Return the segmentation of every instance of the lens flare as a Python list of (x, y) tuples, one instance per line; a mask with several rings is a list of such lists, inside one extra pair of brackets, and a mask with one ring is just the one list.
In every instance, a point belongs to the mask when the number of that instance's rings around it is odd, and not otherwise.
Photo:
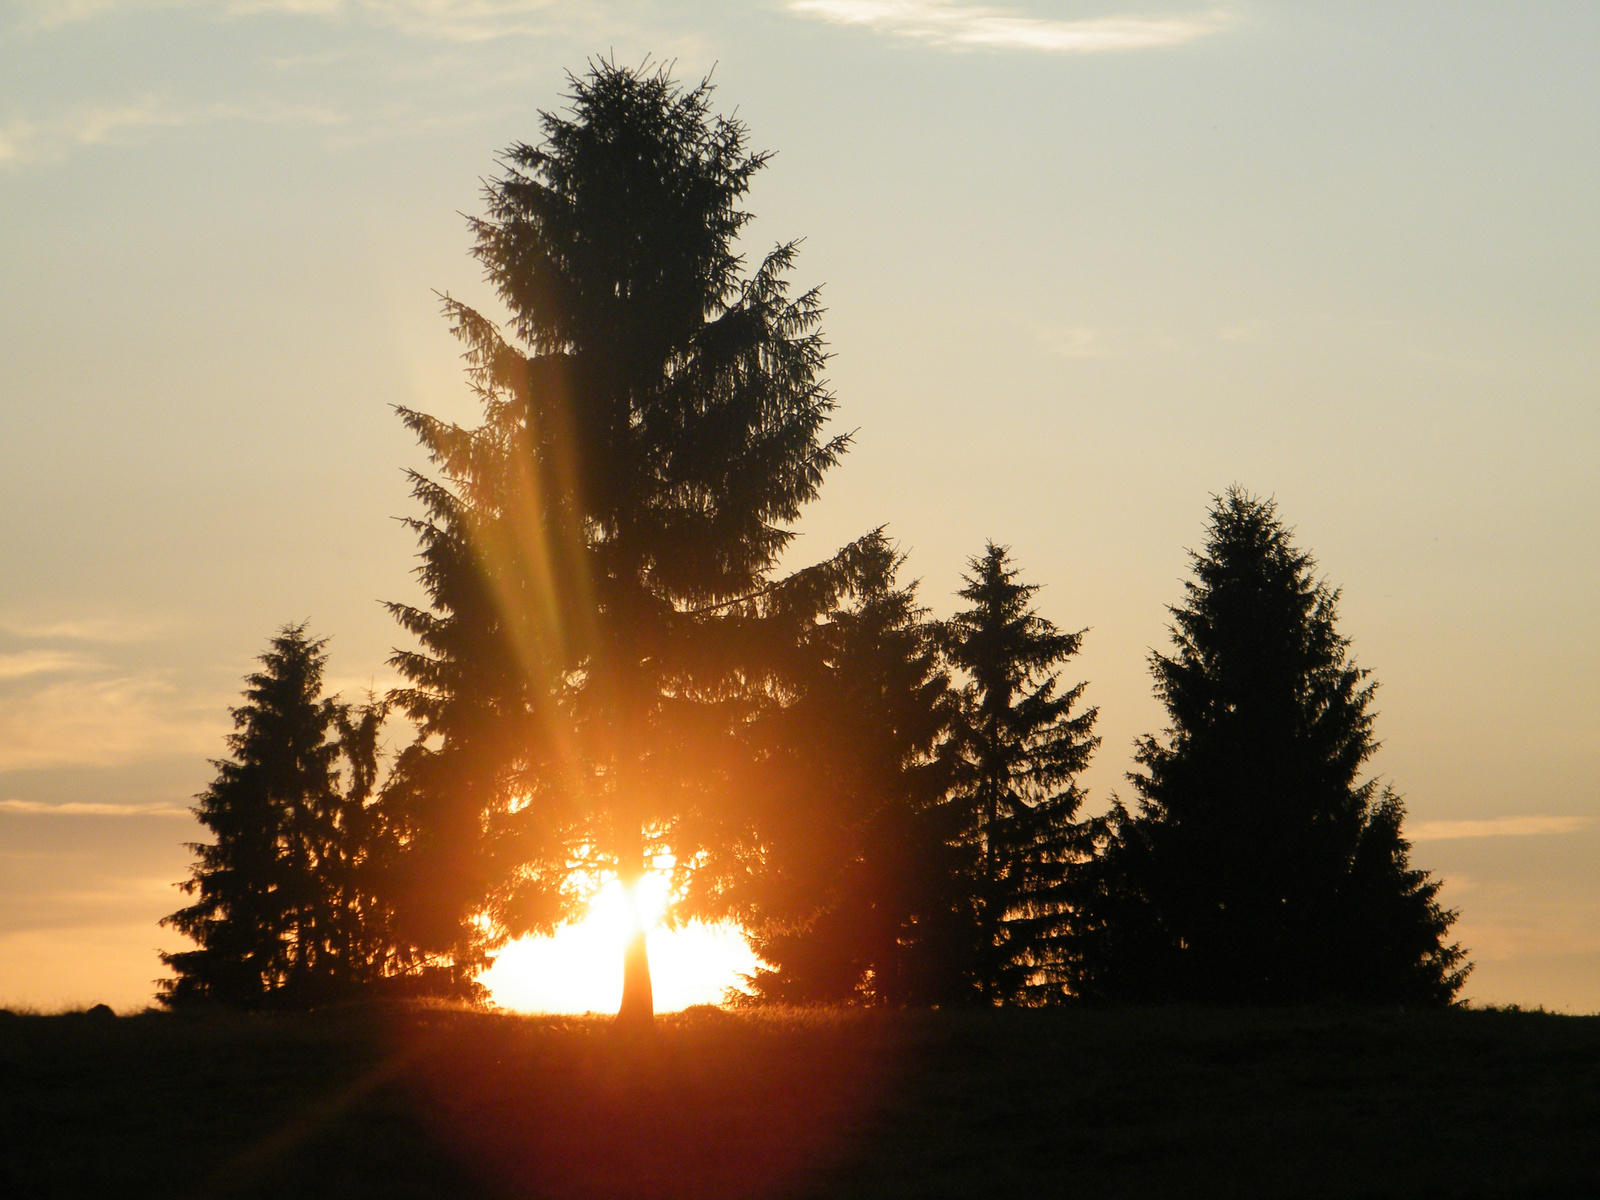
[(740, 985), (742, 975), (753, 972), (759, 962), (736, 926), (692, 921), (674, 928), (661, 925), (670, 900), (670, 878), (664, 872), (650, 872), (629, 889), (613, 876), (594, 893), (583, 920), (560, 927), (553, 936), (524, 938), (506, 945), (480, 979), (497, 1005), (513, 1011), (555, 1013), (616, 1012), (621, 998), (623, 948), (638, 927), (647, 931), (656, 1011), (671, 1012), (697, 1004), (721, 1002), (726, 989)]
[(583, 924), (613, 937), (619, 947), (637, 930), (642, 928), (648, 932), (656, 928), (665, 914), (670, 893), (670, 880), (664, 873), (651, 872), (644, 875), (630, 888), (613, 876), (590, 901), (588, 914)]

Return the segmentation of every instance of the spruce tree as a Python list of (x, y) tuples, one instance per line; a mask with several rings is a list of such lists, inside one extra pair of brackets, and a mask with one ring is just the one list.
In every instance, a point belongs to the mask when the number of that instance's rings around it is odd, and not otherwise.
[(960, 596), (970, 603), (949, 624), (949, 656), (969, 679), (961, 694), (959, 734), (962, 768), (956, 803), (963, 809), (963, 837), (974, 849), (971, 884), (977, 917), (977, 973), (983, 999), (988, 1003), (1037, 1002), (1063, 998), (1073, 930), (1074, 888), (1093, 849), (1089, 828), (1073, 820), (1083, 798), (1074, 780), (1100, 742), (1092, 733), (1097, 709), (1072, 712), (1086, 686), (1081, 683), (1059, 692), (1059, 666), (1079, 651), (1083, 634), (1062, 632), (1030, 605), (1039, 586), (1020, 582), (1007, 548), (988, 543), (983, 557), (971, 559)]
[[(356, 709), (321, 696), (326, 640), (310, 638), (303, 624), (284, 626), (260, 659), (263, 669), (248, 676), (244, 703), (231, 711), (237, 732), (228, 736), (231, 758), (213, 762), (219, 773), (193, 810), (216, 841), (189, 844), (198, 860), (180, 888), (196, 901), (161, 922), (194, 939), (198, 949), (160, 955), (175, 977), (160, 981), (162, 1003), (175, 1006), (202, 1000), (240, 1006), (305, 1005), (348, 994), (384, 975), (387, 951), (383, 914), (367, 867), (378, 839), (368, 812), (377, 770), (377, 736), (384, 714), (378, 704)], [(349, 763), (350, 781), (342, 787), (340, 757)]]
[(853, 599), (810, 630), (794, 651), (803, 665), (791, 675), (794, 694), (759, 733), (771, 756), (754, 788), (768, 800), (756, 822), (762, 855), (739, 910), (758, 955), (769, 965), (750, 976), (748, 1000), (785, 1003), (951, 1003), (972, 998), (971, 907), (966, 891), (966, 857), (947, 797), (953, 775), (948, 734), (955, 712), (949, 677), (940, 660), (939, 631), (916, 600), (916, 585), (896, 583), (903, 559), (880, 531), (865, 542), (852, 586)]
[(1437, 903), (1439, 883), (1409, 866), (1400, 798), (1360, 772), (1376, 749), (1371, 708), (1375, 685), (1348, 655), (1348, 640), (1335, 631), (1337, 592), (1315, 578), (1312, 557), (1294, 546), (1272, 503), (1234, 488), (1214, 501), (1205, 551), (1195, 554), (1185, 602), (1172, 609), (1174, 653), (1151, 655), (1157, 690), (1172, 723), (1165, 736), (1142, 738), (1136, 756), (1144, 771), (1129, 776), (1140, 799), (1137, 813), (1113, 809), (1092, 945), (1076, 980), (1079, 992), (1106, 999), (1295, 1002), (1332, 998), (1417, 1005), (1449, 1003), (1463, 982), (1462, 949), (1443, 941), (1455, 916)]
[[(598, 878), (613, 872), (631, 887), (662, 855), (676, 858), (680, 883), (708, 849), (697, 838), (715, 822), (689, 819), (697, 810), (722, 810), (723, 767), (766, 669), (762, 640), (749, 631), (819, 585), (816, 574), (785, 585), (771, 576), (799, 513), (847, 442), (819, 436), (833, 402), (823, 383), (817, 293), (788, 294), (795, 244), (779, 245), (748, 272), (734, 244), (750, 218), (740, 203), (767, 156), (748, 152), (745, 126), (710, 113), (710, 85), (681, 88), (666, 73), (600, 62), (572, 83), (569, 112), (542, 115), (543, 145), (513, 145), (486, 191), (487, 215), (473, 222), (476, 254), (509, 314), (508, 335), (470, 307), (446, 301), (486, 410), (484, 424), (469, 431), (402, 409), (439, 470), (439, 478), (413, 477), (427, 514), (417, 522), (428, 608), (394, 607), (422, 647), (394, 659), (410, 685), (396, 694), (424, 735), (402, 758), (386, 805), (406, 829), (410, 918), (420, 946), (454, 969), (471, 970), (497, 938), (551, 928)], [(623, 1016), (648, 1019), (652, 997), (642, 929), (625, 952)]]

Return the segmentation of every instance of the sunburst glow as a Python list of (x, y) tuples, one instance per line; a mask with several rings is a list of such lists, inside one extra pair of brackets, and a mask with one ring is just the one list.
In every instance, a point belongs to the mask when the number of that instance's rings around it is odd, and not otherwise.
[(527, 937), (508, 944), (480, 979), (497, 1005), (514, 1011), (563, 1013), (616, 1012), (622, 993), (622, 949), (638, 924), (646, 927), (656, 1011), (676, 1011), (691, 1005), (720, 1002), (727, 987), (739, 985), (741, 976), (754, 970), (758, 962), (739, 930), (730, 924), (710, 924), (694, 921), (673, 929), (661, 925), (670, 894), (668, 876), (655, 872), (646, 875), (630, 892), (614, 877), (593, 896), (583, 920), (560, 927), (552, 937)]

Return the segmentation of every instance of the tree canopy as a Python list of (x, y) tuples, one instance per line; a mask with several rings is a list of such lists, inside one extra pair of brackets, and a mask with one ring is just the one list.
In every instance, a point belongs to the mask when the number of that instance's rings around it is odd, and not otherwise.
[[(735, 241), (751, 217), (739, 205), (767, 156), (749, 151), (743, 124), (710, 113), (710, 84), (681, 88), (662, 70), (626, 69), (601, 60), (572, 82), (569, 111), (542, 115), (543, 144), (511, 146), (474, 227), (477, 255), (509, 316), (506, 334), (473, 308), (445, 301), (485, 408), (484, 424), (468, 430), (402, 409), (440, 473), (413, 479), (427, 515), (416, 520), (429, 608), (392, 606), (422, 647), (394, 659), (410, 685), (396, 695), (424, 732), (400, 763), (396, 794), (417, 852), (417, 906), (449, 919), (418, 935), (464, 964), (481, 954), (485, 938), (549, 928), (600, 876), (615, 872), (629, 885), (669, 855), (682, 878), (704, 848), (686, 840), (696, 806), (717, 805), (737, 727), (766, 668), (762, 640), (742, 630), (779, 609), (772, 573), (798, 515), (848, 441), (821, 435), (833, 402), (823, 383), (818, 294), (789, 295), (795, 244), (779, 244), (747, 272)], [(623, 1009), (649, 1013), (649, 979), (642, 931), (629, 950)], [(490, 930), (468, 919), (485, 902)], [(815, 574), (789, 588), (810, 595)]]
[(754, 875), (736, 893), (739, 914), (766, 966), (750, 978), (751, 998), (763, 1001), (896, 1004), (959, 1001), (970, 991), (970, 903), (961, 889), (963, 856), (947, 801), (953, 770), (948, 733), (956, 711), (948, 673), (940, 656), (938, 630), (916, 598), (916, 585), (897, 582), (903, 557), (880, 531), (867, 539), (851, 579), (851, 599), (804, 633), (788, 702), (771, 711), (758, 735), (766, 754), (753, 784), (765, 802), (755, 817), (759, 854), (751, 864)]
[(358, 708), (321, 696), (326, 639), (312, 639), (303, 624), (284, 626), (260, 659), (263, 669), (248, 676), (244, 703), (231, 711), (237, 732), (228, 737), (231, 758), (215, 761), (218, 777), (198, 799), (194, 812), (217, 840), (189, 845), (198, 860), (181, 888), (196, 900), (162, 921), (197, 942), (195, 949), (160, 955), (175, 977), (160, 982), (162, 1002), (171, 1006), (206, 1000), (236, 1005), (303, 1005), (338, 998), (390, 974), (385, 910), (376, 893), (384, 854), (382, 831), (371, 805), (378, 765), (377, 735), (384, 715), (379, 704)]
[(954, 801), (962, 811), (963, 836), (973, 851), (970, 885), (976, 907), (979, 988), (986, 1002), (1064, 999), (1077, 887), (1093, 848), (1092, 830), (1074, 819), (1083, 797), (1074, 780), (1100, 742), (1092, 733), (1097, 709), (1073, 712), (1087, 685), (1059, 689), (1059, 666), (1079, 651), (1083, 633), (1063, 633), (1030, 605), (1039, 585), (1022, 583), (1007, 548), (989, 542), (982, 557), (970, 560), (960, 595), (970, 605), (956, 614), (949, 627), (950, 660), (968, 676), (961, 698), (957, 740), (962, 763)]
[(1294, 546), (1272, 503), (1234, 488), (1215, 500), (1205, 550), (1194, 555), (1184, 603), (1172, 608), (1174, 652), (1150, 657), (1158, 694), (1172, 723), (1164, 736), (1141, 739), (1133, 781), (1139, 810), (1113, 809), (1094, 939), (1075, 983), (1080, 994), (1109, 999), (1287, 1002), (1332, 998), (1411, 1004), (1447, 1003), (1463, 983), (1462, 949), (1443, 940), (1455, 915), (1437, 903), (1439, 883), (1409, 866), (1400, 797), (1360, 771), (1376, 749), (1371, 704), (1376, 685), (1352, 661), (1335, 625), (1337, 592), (1313, 576), (1314, 560)]

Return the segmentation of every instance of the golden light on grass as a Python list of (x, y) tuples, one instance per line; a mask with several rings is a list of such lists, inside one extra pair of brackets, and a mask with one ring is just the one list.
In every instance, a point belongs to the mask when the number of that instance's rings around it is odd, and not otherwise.
[(669, 898), (669, 878), (664, 872), (645, 874), (631, 894), (613, 877), (594, 894), (584, 919), (559, 928), (553, 936), (524, 938), (508, 944), (481, 978), (495, 1004), (512, 1011), (558, 1013), (617, 1012), (622, 990), (622, 949), (639, 922), (647, 931), (656, 1012), (673, 1012), (697, 1004), (720, 1002), (727, 987), (739, 985), (741, 975), (753, 971), (758, 963), (736, 926), (692, 921), (674, 928), (662, 924)]

